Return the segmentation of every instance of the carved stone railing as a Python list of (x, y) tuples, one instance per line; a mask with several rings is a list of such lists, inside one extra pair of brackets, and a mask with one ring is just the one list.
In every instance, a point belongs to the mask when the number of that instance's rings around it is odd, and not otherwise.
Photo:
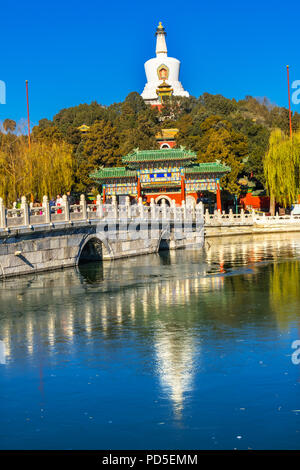
[(241, 210), (240, 214), (234, 214), (231, 208), (228, 214), (224, 213), (226, 212), (215, 211), (214, 214), (209, 214), (208, 210), (205, 211), (204, 217), (205, 225), (208, 226), (218, 226), (216, 225), (224, 226), (247, 225), (253, 225), (255, 220), (255, 216), (254, 212), (249, 213), (245, 213), (243, 209)]
[(300, 216), (286, 215), (281, 215), (277, 214), (274, 216), (268, 216), (264, 213), (262, 214), (258, 214), (253, 210), (249, 213), (245, 213), (243, 208), (239, 214), (234, 214), (231, 209), (227, 215), (225, 212), (215, 211), (214, 214), (209, 214), (208, 210), (205, 211), (204, 218), (205, 226), (209, 227), (210, 226), (244, 226), (265, 225), (269, 226), (274, 225), (281, 225), (300, 224)]
[(164, 200), (158, 206), (152, 198), (150, 205), (145, 206), (140, 198), (137, 204), (131, 205), (128, 197), (125, 198), (125, 204), (119, 206), (114, 195), (110, 204), (103, 204), (100, 195), (97, 196), (96, 203), (91, 204), (87, 204), (85, 196), (81, 194), (79, 204), (69, 204), (67, 196), (64, 195), (60, 205), (51, 205), (46, 195), (44, 196), (42, 204), (39, 206), (28, 205), (25, 197), (22, 197), (20, 207), (16, 209), (16, 203), (12, 209), (6, 209), (0, 197), (0, 230), (8, 231), (12, 229), (45, 225), (53, 225), (59, 223), (65, 223), (86, 222), (107, 219), (128, 219), (126, 220), (136, 219), (144, 221), (149, 220), (155, 220), (156, 222), (179, 221), (183, 220), (193, 222), (203, 220), (203, 204), (191, 205), (186, 205), (183, 200), (181, 207), (176, 205), (174, 200), (169, 207)]

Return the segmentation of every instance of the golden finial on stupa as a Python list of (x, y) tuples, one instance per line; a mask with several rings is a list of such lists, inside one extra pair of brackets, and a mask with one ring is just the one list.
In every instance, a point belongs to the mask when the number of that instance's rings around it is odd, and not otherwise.
[(163, 28), (162, 22), (159, 22), (158, 28), (160, 29), (164, 29)]

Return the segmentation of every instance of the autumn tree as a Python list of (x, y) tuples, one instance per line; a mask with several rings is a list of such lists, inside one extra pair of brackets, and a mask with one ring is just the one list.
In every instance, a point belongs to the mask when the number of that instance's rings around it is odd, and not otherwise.
[(3, 129), (7, 132), (11, 132), (11, 133), (15, 131), (16, 127), (16, 122), (13, 120), (8, 118), (4, 120), (3, 125)]
[(2, 135), (0, 139), (0, 196), (4, 199), (5, 203), (10, 204), (22, 196), (28, 196), (33, 195), (34, 199), (41, 201), (43, 196), (54, 197), (59, 193), (65, 192), (71, 189), (73, 182), (73, 168), (72, 147), (65, 142), (33, 141), (29, 150), (26, 138), (22, 136), (9, 135)]

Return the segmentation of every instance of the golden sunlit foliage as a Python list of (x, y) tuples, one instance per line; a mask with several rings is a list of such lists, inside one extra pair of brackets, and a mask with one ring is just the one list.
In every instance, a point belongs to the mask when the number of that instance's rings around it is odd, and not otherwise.
[(32, 141), (30, 151), (28, 148), (27, 141), (24, 136), (18, 136), (11, 134), (6, 135), (2, 134), (0, 138), (0, 195), (4, 200), (6, 204), (10, 204), (15, 201), (23, 195), (27, 197), (31, 196), (35, 199), (41, 201), (43, 196), (53, 197), (60, 193), (70, 190), (73, 183), (73, 169), (72, 146), (62, 141)]

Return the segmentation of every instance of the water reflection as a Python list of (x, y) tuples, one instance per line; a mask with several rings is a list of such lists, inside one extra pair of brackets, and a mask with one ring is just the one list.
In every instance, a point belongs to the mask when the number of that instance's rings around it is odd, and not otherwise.
[[(59, 352), (67, 357), (69, 351), (79, 346), (80, 338), (96, 355), (97, 341), (107, 338), (127, 342), (133, 335), (140, 349), (140, 355), (149, 355), (163, 391), (171, 402), (177, 420), (182, 416), (186, 398), (193, 393), (196, 370), (201, 362), (201, 342), (208, 330), (213, 331), (214, 338), (221, 338), (230, 331), (230, 336), (238, 338), (243, 328), (260, 320), (262, 315), (268, 316), (266, 323), (261, 323), (257, 335), (265, 336), (274, 323), (279, 329), (287, 328), (290, 323), (298, 321), (298, 314), (300, 270), (299, 264), (300, 248), (300, 236), (294, 234), (286, 235), (260, 236), (245, 238), (241, 244), (237, 239), (219, 240), (209, 240), (204, 251), (184, 250), (133, 258), (95, 265), (87, 264), (74, 269), (3, 281), (0, 287), (1, 297), (0, 337), (5, 347), (6, 367), (40, 362), (42, 352), (44, 361), (56, 363)], [(108, 351), (119, 346), (110, 341), (102, 344)]]

